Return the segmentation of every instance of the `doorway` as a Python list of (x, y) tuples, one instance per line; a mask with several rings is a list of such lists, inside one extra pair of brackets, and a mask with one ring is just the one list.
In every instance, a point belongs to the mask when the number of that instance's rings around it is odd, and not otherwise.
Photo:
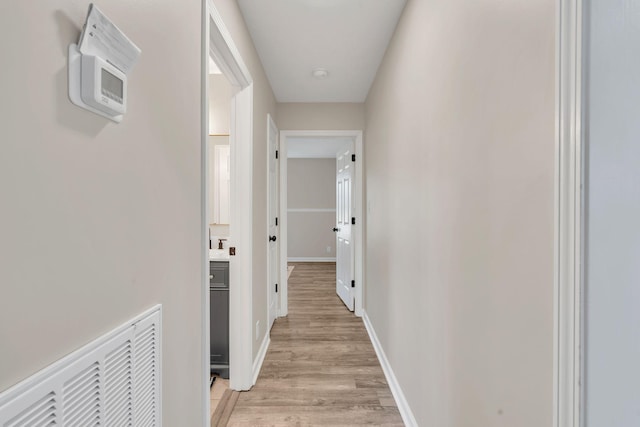
[[(337, 255), (338, 241), (334, 229), (338, 228), (336, 194), (340, 194), (338, 188), (336, 163), (345, 146), (351, 144), (352, 148), (349, 155), (349, 166), (353, 172), (352, 187), (353, 204), (349, 204), (350, 244), (353, 248), (348, 283), (353, 302), (351, 306), (343, 299), (346, 306), (358, 316), (362, 316), (364, 288), (363, 265), (363, 226), (364, 221), (363, 202), (363, 151), (361, 131), (280, 131), (280, 147), (283, 159), (280, 170), (280, 213), (282, 218), (280, 268), (282, 291), (279, 296), (280, 300), (280, 315), (285, 316), (288, 311), (288, 262), (335, 262), (340, 265)], [(324, 206), (295, 206), (301, 202), (293, 200), (294, 204), (290, 204), (288, 191), (289, 177), (289, 159), (322, 159), (331, 164), (333, 169), (334, 203), (330, 209)], [(306, 248), (305, 256), (292, 256), (290, 249), (300, 250), (299, 239), (294, 238), (294, 228), (310, 221), (313, 225), (314, 236), (311, 240), (316, 244), (316, 248)], [(306, 197), (308, 204), (321, 203), (322, 195), (314, 191), (309, 191)], [(336, 291), (339, 295), (339, 282), (336, 280)], [(291, 166), (293, 174), (295, 166)]]
[(211, 58), (231, 85), (232, 90), (229, 120), (229, 189), (230, 193), (228, 211), (229, 220), (227, 241), (223, 247), (229, 251), (228, 272), (233, 285), (228, 291), (229, 327), (229, 387), (234, 390), (248, 390), (252, 385), (252, 302), (251, 298), (252, 282), (252, 269), (246, 267), (252, 265), (252, 207), (253, 193), (252, 189), (253, 169), (252, 161), (253, 97), (252, 78), (218, 12), (211, 0), (206, 0), (203, 4), (203, 23), (201, 86), (203, 90), (201, 109), (202, 113), (201, 140), (202, 153), (201, 172), (201, 233), (202, 239), (201, 254), (201, 277), (202, 359), (201, 372), (202, 426), (208, 425), (210, 418), (210, 314), (210, 254), (209, 228), (213, 214), (210, 203), (209, 156), (210, 145), (209, 108), (209, 69)]
[(208, 165), (209, 225), (208, 229), (209, 249), (209, 307), (210, 343), (209, 347), (210, 373), (210, 398), (211, 403), (210, 414), (213, 415), (221, 396), (229, 386), (229, 289), (234, 286), (229, 274), (229, 248), (228, 244), (230, 223), (234, 220), (230, 214), (230, 175), (231, 171), (230, 142), (230, 118), (232, 99), (235, 91), (214, 60), (210, 57), (208, 98), (209, 112)]

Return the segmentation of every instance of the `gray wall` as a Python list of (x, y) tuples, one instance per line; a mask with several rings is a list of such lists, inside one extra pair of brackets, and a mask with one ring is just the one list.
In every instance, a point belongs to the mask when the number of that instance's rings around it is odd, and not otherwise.
[(639, 2), (620, 0), (591, 0), (587, 31), (589, 42), (587, 50), (587, 112), (586, 129), (588, 154), (587, 163), (586, 244), (586, 427), (631, 427), (640, 425), (640, 370), (637, 365), (640, 358), (640, 341), (638, 333), (640, 318), (640, 182), (640, 8)]
[(553, 269), (555, 17), (555, 0), (540, 0), (496, 2), (492, 0), (428, 1), (409, 0), (366, 102), (366, 128), (365, 132), (367, 220), (365, 309), (420, 426), (475, 427), (539, 427), (552, 425), (553, 389)]
[(70, 104), (67, 85), (67, 47), (77, 41), (90, 2), (86, 0), (46, 1), (3, 0), (0, 4), (0, 57), (5, 58), (0, 85), (5, 101), (0, 108), (0, 191), (2, 195), (0, 231), (0, 391), (11, 386), (156, 304), (163, 304), (163, 404), (164, 426), (198, 425), (201, 420), (201, 286), (201, 70), (201, 4), (200, 0), (139, 2), (112, 0), (99, 6), (143, 51), (129, 79), (129, 110), (119, 125)]
[[(288, 258), (335, 258), (335, 249), (336, 237), (332, 230), (336, 223), (336, 159), (314, 159), (288, 158), (287, 163), (287, 178), (288, 182), (287, 195), (288, 209), (294, 209), (288, 212)], [(297, 209), (333, 209), (333, 211), (325, 212), (306, 212), (294, 211)], [(331, 248), (330, 252), (325, 251), (327, 247)]]

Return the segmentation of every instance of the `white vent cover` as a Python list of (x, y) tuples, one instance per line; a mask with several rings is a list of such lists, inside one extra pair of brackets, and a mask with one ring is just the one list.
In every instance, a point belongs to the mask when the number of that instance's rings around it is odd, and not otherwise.
[(44, 427), (48, 426), (85, 427), (95, 426), (114, 427), (128, 426), (161, 427), (161, 306), (159, 305), (122, 326), (69, 355), (8, 390), (0, 394), (0, 427)]

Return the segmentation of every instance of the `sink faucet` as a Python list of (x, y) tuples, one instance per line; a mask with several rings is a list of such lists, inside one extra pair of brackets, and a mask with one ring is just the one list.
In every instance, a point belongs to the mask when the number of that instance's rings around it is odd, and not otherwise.
[(218, 249), (222, 250), (223, 248), (224, 250), (223, 245), (223, 241), (225, 241), (228, 239), (220, 239), (222, 238), (218, 239), (219, 243), (218, 244)]

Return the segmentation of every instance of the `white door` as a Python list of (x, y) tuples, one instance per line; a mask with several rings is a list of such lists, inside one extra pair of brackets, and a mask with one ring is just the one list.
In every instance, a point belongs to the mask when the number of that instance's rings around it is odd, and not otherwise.
[(279, 229), (278, 225), (279, 209), (278, 185), (279, 179), (279, 152), (278, 130), (270, 115), (268, 117), (268, 222), (269, 243), (268, 246), (268, 274), (269, 280), (268, 287), (268, 330), (270, 330), (277, 315), (279, 283)]
[(336, 234), (336, 285), (337, 293), (349, 310), (354, 311), (354, 272), (355, 256), (352, 226), (352, 221), (355, 221), (353, 196), (354, 168), (355, 163), (352, 158), (354, 154), (354, 142), (349, 142), (337, 154), (336, 223), (334, 230)]

